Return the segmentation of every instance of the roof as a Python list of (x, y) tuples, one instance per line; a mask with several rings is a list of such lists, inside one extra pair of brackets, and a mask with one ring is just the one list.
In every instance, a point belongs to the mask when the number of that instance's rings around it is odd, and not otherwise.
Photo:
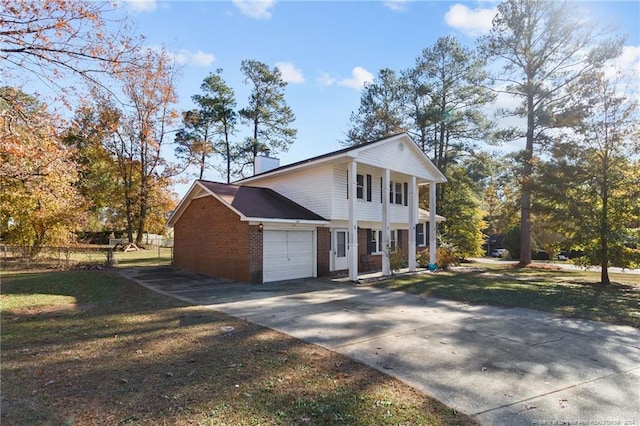
[[(420, 208), (419, 207), (418, 217), (419, 215), (419, 220), (424, 220), (429, 221), (430, 219), (430, 212), (427, 210)], [(440, 215), (436, 214), (436, 222), (441, 222), (446, 220), (446, 218)]]
[(237, 183), (248, 182), (259, 179), (266, 176), (273, 175), (295, 169), (302, 168), (315, 164), (333, 160), (343, 157), (347, 157), (355, 153), (374, 145), (396, 139), (406, 138), (425, 162), (433, 171), (437, 178), (436, 182), (447, 182), (446, 178), (435, 166), (407, 133), (404, 132), (382, 138), (366, 143), (348, 147), (310, 158), (279, 167), (245, 178), (238, 180)]
[(244, 220), (260, 220), (318, 222), (328, 222), (327, 220), (313, 212), (278, 193), (268, 188), (255, 187), (242, 185), (228, 184), (197, 179), (169, 219), (167, 224), (172, 227), (184, 211), (192, 199), (205, 195), (210, 195), (214, 197), (237, 213)]
[(209, 181), (200, 180), (199, 182), (208, 189), (215, 193), (227, 203), (246, 217), (255, 218), (288, 219), (326, 221), (324, 218), (278, 193), (268, 188), (218, 183)]

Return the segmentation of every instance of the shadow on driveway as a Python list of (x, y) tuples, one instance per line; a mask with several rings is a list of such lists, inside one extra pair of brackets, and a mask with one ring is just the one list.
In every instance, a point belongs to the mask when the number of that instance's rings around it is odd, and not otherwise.
[(254, 285), (235, 283), (168, 267), (121, 269), (121, 274), (149, 288), (194, 304), (201, 305), (259, 324), (341, 353), (400, 379), (447, 404), (488, 424), (562, 424), (557, 422), (583, 422), (587, 424), (640, 424), (640, 332), (634, 328), (569, 318), (531, 310), (478, 306), (338, 282), (323, 278)]

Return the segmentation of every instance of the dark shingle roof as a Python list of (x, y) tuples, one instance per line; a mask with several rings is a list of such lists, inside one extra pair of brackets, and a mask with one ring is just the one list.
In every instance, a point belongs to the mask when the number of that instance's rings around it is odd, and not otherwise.
[(253, 218), (276, 219), (322, 221), (327, 221), (324, 218), (278, 193), (268, 188), (257, 187), (218, 183), (204, 180), (199, 180), (198, 182), (246, 217)]

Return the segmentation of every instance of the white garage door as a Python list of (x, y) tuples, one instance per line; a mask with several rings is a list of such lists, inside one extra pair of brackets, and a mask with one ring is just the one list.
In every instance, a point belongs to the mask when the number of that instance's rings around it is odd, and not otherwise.
[(263, 238), (263, 281), (266, 282), (293, 279), (310, 277), (313, 276), (313, 231), (269, 231), (265, 230)]

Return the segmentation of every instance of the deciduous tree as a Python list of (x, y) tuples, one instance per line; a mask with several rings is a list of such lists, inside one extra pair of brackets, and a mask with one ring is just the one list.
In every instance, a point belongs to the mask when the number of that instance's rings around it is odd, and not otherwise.
[[(4, 87), (0, 89), (0, 187), (2, 194), (0, 201), (0, 220), (2, 236), (6, 242), (20, 245), (26, 248), (28, 256), (35, 256), (45, 244), (65, 244), (72, 241), (73, 232), (77, 230), (83, 219), (84, 201), (75, 187), (78, 177), (71, 150), (63, 144), (58, 136), (59, 123), (56, 118), (48, 112), (46, 106), (35, 98), (13, 88)], [(17, 104), (21, 105), (19, 111), (12, 107)], [(12, 99), (11, 105), (3, 99)]]
[(581, 77), (572, 88), (575, 94), (583, 100), (579, 119), (572, 127), (572, 131), (554, 143), (552, 154), (543, 169), (542, 185), (545, 191), (541, 195), (541, 208), (563, 218), (563, 224), (560, 228), (570, 239), (571, 243), (583, 249), (585, 254), (582, 260), (586, 265), (597, 265), (601, 267), (601, 282), (609, 285), (608, 266), (632, 267), (640, 265), (640, 252), (626, 245), (634, 232), (630, 229), (640, 223), (640, 120), (637, 102), (622, 90), (617, 80), (608, 80), (601, 74)]
[(13, 81), (35, 79), (47, 83), (57, 90), (63, 90), (67, 96), (72, 86), (68, 81), (78, 76), (99, 85), (102, 84), (104, 74), (111, 74), (115, 67), (119, 67), (134, 60), (136, 49), (142, 40), (131, 37), (132, 30), (128, 21), (117, 13), (114, 3), (104, 1), (78, 0), (71, 1), (59, 0), (0, 0), (0, 57), (2, 61), (0, 72), (2, 77)]
[[(178, 113), (173, 108), (176, 98), (174, 86), (176, 71), (169, 56), (165, 51), (146, 50), (140, 54), (144, 60), (132, 67), (124, 67), (119, 74), (124, 102), (117, 102), (111, 93), (97, 88), (93, 108), (100, 112), (98, 125), (105, 127), (108, 131), (103, 134), (103, 145), (111, 155), (116, 165), (120, 187), (120, 198), (115, 204), (121, 206), (126, 220), (127, 234), (130, 240), (140, 244), (147, 229), (147, 222), (150, 214), (160, 207), (153, 202), (164, 198), (157, 193), (169, 192), (169, 178), (177, 173), (177, 169), (167, 161), (162, 150), (167, 141), (167, 136), (178, 119)], [(160, 212), (166, 217), (168, 212)]]

